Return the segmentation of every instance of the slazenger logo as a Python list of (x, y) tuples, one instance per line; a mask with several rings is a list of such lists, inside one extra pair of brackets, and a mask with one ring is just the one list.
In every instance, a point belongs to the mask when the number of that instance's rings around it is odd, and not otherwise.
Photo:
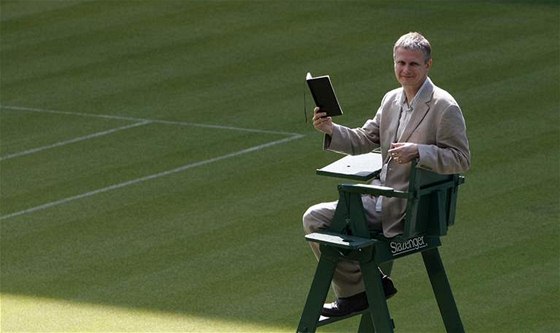
[(393, 242), (395, 241), (390, 242), (391, 251), (393, 255), (397, 255), (420, 249), (426, 247), (427, 245), (424, 240), (424, 235), (419, 237), (411, 238), (406, 241), (402, 242)]

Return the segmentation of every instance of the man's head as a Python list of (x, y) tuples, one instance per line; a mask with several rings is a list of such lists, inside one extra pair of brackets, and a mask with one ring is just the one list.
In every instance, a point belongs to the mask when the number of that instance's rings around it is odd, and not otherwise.
[(424, 57), (424, 63), (428, 63), (429, 60), (431, 60), (431, 46), (428, 40), (424, 36), (419, 33), (415, 32), (409, 32), (398, 39), (395, 44), (393, 50), (393, 58), (395, 58), (397, 48), (400, 48), (408, 50), (417, 50), (421, 51)]
[(427, 39), (417, 32), (411, 32), (400, 37), (395, 44), (393, 50), (394, 65), (396, 78), (404, 88), (410, 88), (417, 91), (425, 80), (432, 65), (431, 52), (431, 46)]

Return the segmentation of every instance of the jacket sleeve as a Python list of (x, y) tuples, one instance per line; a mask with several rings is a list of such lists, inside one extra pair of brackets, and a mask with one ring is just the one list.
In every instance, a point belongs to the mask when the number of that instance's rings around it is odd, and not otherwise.
[(352, 155), (356, 155), (368, 153), (380, 146), (380, 125), (382, 114), (380, 106), (374, 118), (367, 120), (363, 126), (358, 128), (351, 128), (333, 123), (333, 136), (325, 135), (323, 143), (323, 149), (340, 153)]
[(466, 132), (466, 125), (459, 106), (455, 104), (451, 104), (443, 111), (438, 119), (436, 138), (436, 144), (418, 144), (419, 159), (418, 166), (441, 174), (465, 173), (470, 167), (471, 163), (471, 158), (469, 144)]

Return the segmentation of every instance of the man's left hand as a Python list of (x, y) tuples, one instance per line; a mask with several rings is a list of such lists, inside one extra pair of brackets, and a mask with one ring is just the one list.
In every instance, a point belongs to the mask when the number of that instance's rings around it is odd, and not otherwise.
[(391, 147), (388, 151), (392, 159), (394, 159), (397, 163), (402, 164), (408, 163), (414, 159), (419, 157), (418, 149), (417, 144), (413, 143), (403, 142), (393, 143), (392, 142)]

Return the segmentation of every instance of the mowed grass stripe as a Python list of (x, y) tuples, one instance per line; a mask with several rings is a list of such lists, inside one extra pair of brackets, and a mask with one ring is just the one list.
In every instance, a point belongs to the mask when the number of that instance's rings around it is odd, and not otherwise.
[[(27, 78), (22, 67), (16, 66), (7, 67), (16, 69), (18, 74), (12, 77), (25, 78), (21, 82), (8, 82), (14, 87), (34, 85), (33, 92), (48, 95), (54, 81), (58, 87), (65, 77), (77, 75), (87, 76), (87, 80), (72, 83), (72, 92), (86, 97), (94, 93), (96, 103), (102, 97), (104, 101), (114, 99), (122, 99), (122, 93), (150, 94), (155, 88), (159, 91), (164, 89), (168, 90), (177, 87), (195, 96), (198, 89), (206, 90), (218, 80), (224, 84), (223, 88), (215, 87), (224, 93), (222, 99), (228, 98), (227, 94), (238, 95), (241, 91), (226, 78), (238, 72), (258, 86), (263, 81), (256, 77), (247, 75), (253, 63), (259, 63), (246, 58), (248, 48), (255, 46), (251, 53), (257, 58), (265, 60), (276, 53), (275, 49), (257, 47), (252, 40), (244, 37), (236, 40), (245, 31), (254, 30), (254, 25), (246, 27), (242, 26), (252, 20), (236, 20), (234, 29), (230, 29), (224, 33), (223, 29), (215, 29), (213, 35), (203, 35), (192, 41), (187, 36), (170, 33), (166, 28), (177, 20), (185, 21), (180, 12), (174, 14), (170, 21), (153, 19), (147, 24), (140, 22), (129, 23), (140, 30), (121, 27), (119, 31), (125, 34), (121, 39), (118, 34), (104, 26), (96, 34), (99, 39), (82, 44), (82, 40), (91, 40), (91, 29), (84, 31), (84, 35), (72, 36), (68, 40), (57, 43), (47, 42), (43, 45), (35, 45), (49, 55), (51, 60), (71, 59), (62, 66), (48, 66), (48, 57), (37, 63), (38, 68), (50, 70), (42, 75), (38, 70), (29, 69), (33, 75)], [(220, 52), (219, 57), (208, 57), (205, 50), (223, 45), (226, 40), (228, 44), (237, 44), (235, 49)], [(171, 35), (175, 39), (167, 40), (165, 45), (159, 45), (161, 39), (150, 38), (152, 32), (166, 29), (166, 36)], [(192, 30), (209, 31), (203, 26), (195, 25)], [(75, 66), (71, 64), (74, 59), (80, 59), (82, 64)], [(140, 35), (142, 39), (132, 38), (131, 33)], [(261, 67), (254, 70), (255, 74), (262, 74)], [(161, 61), (167, 64), (163, 70), (160, 65)], [(146, 44), (144, 39), (150, 39), (152, 43)], [(244, 59), (239, 59), (235, 54), (243, 55)], [(280, 23), (278, 25), (278, 33), (282, 32)], [(207, 100), (208, 96), (204, 94), (200, 98)], [(9, 51), (5, 57), (11, 59)], [(185, 15), (197, 15), (188, 12)], [(281, 17), (275, 20), (281, 23)], [(284, 55), (277, 55), (276, 60)], [(152, 24), (157, 25), (150, 30)], [(282, 43), (278, 42), (278, 50)], [(96, 47), (92, 51), (88, 47)], [(62, 85), (59, 89), (67, 89)], [(98, 87), (104, 87), (101, 92)], [(195, 100), (193, 104), (201, 102)], [(222, 59), (226, 61), (215, 61)]]

